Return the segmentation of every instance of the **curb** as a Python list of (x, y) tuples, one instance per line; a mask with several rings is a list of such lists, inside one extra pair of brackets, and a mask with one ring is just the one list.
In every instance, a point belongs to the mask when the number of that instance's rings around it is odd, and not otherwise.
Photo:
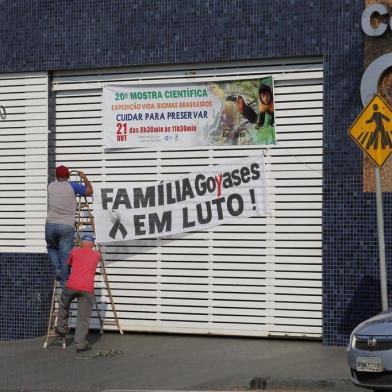
[(220, 389), (193, 389), (187, 390), (181, 389), (177, 390), (151, 390), (129, 389), (106, 389), (101, 392), (183, 392), (230, 392), (263, 391), (261, 390), (270, 391), (290, 391), (333, 392), (358, 392), (358, 387), (355, 387), (349, 379), (324, 379), (320, 380), (300, 379), (291, 378), (279, 380), (273, 380), (269, 377), (259, 377), (252, 379), (249, 387), (226, 388)]
[(249, 389), (258, 391), (263, 390), (299, 390), (316, 392), (321, 391), (330, 391), (353, 392), (358, 391), (358, 387), (353, 384), (350, 379), (310, 379), (308, 378), (304, 379), (298, 378), (276, 379), (272, 379), (269, 377), (259, 377), (252, 379), (249, 385)]

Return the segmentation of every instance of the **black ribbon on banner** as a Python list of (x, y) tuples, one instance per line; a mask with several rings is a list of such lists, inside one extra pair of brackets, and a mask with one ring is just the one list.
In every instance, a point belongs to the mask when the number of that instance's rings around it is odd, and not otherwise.
[(121, 222), (121, 218), (120, 215), (117, 210), (112, 210), (112, 213), (110, 219), (113, 224), (113, 226), (109, 232), (109, 236), (114, 239), (116, 239), (115, 238), (119, 229), (122, 235), (124, 239), (127, 235), (127, 231), (124, 226)]

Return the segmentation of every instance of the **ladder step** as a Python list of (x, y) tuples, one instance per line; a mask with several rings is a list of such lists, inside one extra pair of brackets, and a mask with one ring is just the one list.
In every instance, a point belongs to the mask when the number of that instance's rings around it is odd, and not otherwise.
[(103, 323), (105, 325), (117, 325), (117, 322), (114, 320), (104, 320)]
[(117, 327), (118, 330), (120, 334), (123, 334), (123, 332), (119, 324), (116, 320), (103, 320), (101, 324), (101, 333), (103, 333), (103, 330), (105, 326), (112, 326)]

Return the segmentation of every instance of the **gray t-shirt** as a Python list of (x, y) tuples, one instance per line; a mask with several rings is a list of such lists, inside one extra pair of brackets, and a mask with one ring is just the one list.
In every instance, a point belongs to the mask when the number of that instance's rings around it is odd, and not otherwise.
[(69, 225), (74, 226), (75, 220), (76, 205), (75, 192), (71, 184), (67, 181), (54, 181), (49, 184), (48, 189), (48, 211), (46, 223), (66, 224)]

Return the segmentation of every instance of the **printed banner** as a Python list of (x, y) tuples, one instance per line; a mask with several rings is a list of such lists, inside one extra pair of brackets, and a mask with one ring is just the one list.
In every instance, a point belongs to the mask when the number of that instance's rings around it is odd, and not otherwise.
[(260, 79), (182, 84), (131, 86), (105, 86), (103, 90), (104, 110), (104, 144), (106, 148), (157, 147), (173, 147), (215, 145), (270, 145), (276, 142), (275, 132), (273, 86), (273, 80), (271, 76)]
[(201, 230), (232, 221), (233, 219), (266, 214), (268, 210), (267, 186), (265, 176), (263, 157), (250, 157), (245, 159), (233, 161), (227, 164), (208, 167), (204, 172), (194, 172), (170, 181), (153, 183), (145, 186), (117, 184), (99, 185), (94, 187), (94, 208), (97, 242), (104, 243), (145, 238), (153, 238), (186, 232)]

